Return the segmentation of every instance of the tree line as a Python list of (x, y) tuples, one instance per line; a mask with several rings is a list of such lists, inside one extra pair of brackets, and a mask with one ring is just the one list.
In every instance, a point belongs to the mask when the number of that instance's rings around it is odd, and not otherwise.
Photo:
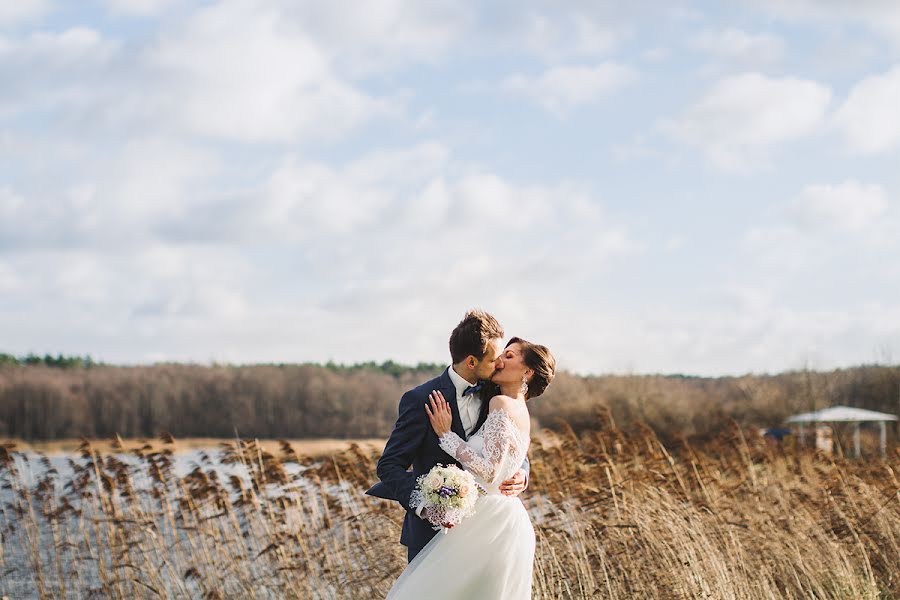
[[(0, 437), (46, 440), (84, 436), (150, 437), (166, 431), (178, 437), (258, 437), (262, 438), (361, 437), (387, 437), (396, 419), (398, 401), (403, 392), (441, 372), (443, 365), (430, 364), (406, 366), (391, 362), (350, 365), (278, 364), (252, 366), (165, 364), (149, 366), (114, 366), (91, 361), (75, 362), (43, 359), (39, 361), (0, 361)], [(900, 368), (884, 366), (862, 366), (825, 372), (795, 371), (780, 374), (714, 378), (653, 375), (580, 376), (562, 372), (544, 395), (532, 401), (530, 408), (538, 427), (571, 427), (579, 432), (615, 423), (620, 428), (642, 421), (663, 436), (712, 434), (733, 420), (745, 425), (776, 426), (791, 414), (842, 404), (897, 414), (900, 389)]]
[(32, 353), (19, 357), (6, 353), (0, 353), (0, 366), (17, 365), (42, 365), (57, 368), (66, 368), (81, 367), (90, 368), (97, 364), (89, 355), (81, 356), (67, 356), (60, 354), (54, 356), (49, 354), (39, 355)]

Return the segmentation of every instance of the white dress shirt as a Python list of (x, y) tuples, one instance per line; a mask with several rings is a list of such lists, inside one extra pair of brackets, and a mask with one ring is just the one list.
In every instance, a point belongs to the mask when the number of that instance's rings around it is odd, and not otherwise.
[(456, 389), (456, 398), (462, 424), (467, 437), (472, 435), (476, 426), (482, 406), (482, 402), (477, 393), (467, 395), (463, 397), (463, 392), (469, 387), (473, 385), (457, 373), (456, 373), (451, 364), (449, 371), (449, 375)]

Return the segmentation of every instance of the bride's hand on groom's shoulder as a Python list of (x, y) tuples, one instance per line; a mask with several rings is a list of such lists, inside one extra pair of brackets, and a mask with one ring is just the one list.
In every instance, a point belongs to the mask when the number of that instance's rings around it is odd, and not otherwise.
[(429, 396), (429, 403), (425, 403), (425, 408), (432, 426), (435, 432), (439, 438), (450, 431), (452, 423), (452, 414), (449, 405), (440, 391), (433, 391)]

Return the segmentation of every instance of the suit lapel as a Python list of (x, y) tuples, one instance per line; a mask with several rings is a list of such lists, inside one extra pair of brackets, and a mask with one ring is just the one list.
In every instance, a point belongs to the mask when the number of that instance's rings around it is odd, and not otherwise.
[(452, 413), (452, 419), (451, 430), (456, 433), (464, 440), (468, 439), (462, 423), (456, 396), (456, 389), (449, 375), (449, 369), (453, 367), (449, 367), (443, 374), (441, 378), (441, 385), (440, 389), (449, 405)]

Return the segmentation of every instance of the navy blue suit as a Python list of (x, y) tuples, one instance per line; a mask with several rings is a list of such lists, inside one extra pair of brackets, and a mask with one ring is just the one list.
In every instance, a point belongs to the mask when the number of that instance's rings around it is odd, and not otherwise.
[[(415, 489), (417, 477), (427, 472), (437, 464), (460, 464), (440, 448), (438, 438), (430, 424), (425, 408), (430, 393), (434, 390), (440, 390), (450, 406), (453, 418), (451, 429), (463, 439), (467, 439), (461, 420), (456, 399), (456, 389), (448, 373), (449, 368), (439, 376), (405, 393), (400, 400), (399, 416), (382, 455), (377, 464), (377, 475), (381, 481), (367, 491), (369, 495), (397, 501), (407, 510), (400, 541), (408, 550), (408, 560), (411, 561), (436, 533), (431, 524), (417, 516), (409, 507), (411, 492)], [(475, 429), (479, 428), (486, 418), (489, 408), (488, 399), (483, 399), (481, 410)], [(522, 468), (528, 473), (530, 466), (526, 458)], [(412, 464), (412, 471), (407, 470)]]

